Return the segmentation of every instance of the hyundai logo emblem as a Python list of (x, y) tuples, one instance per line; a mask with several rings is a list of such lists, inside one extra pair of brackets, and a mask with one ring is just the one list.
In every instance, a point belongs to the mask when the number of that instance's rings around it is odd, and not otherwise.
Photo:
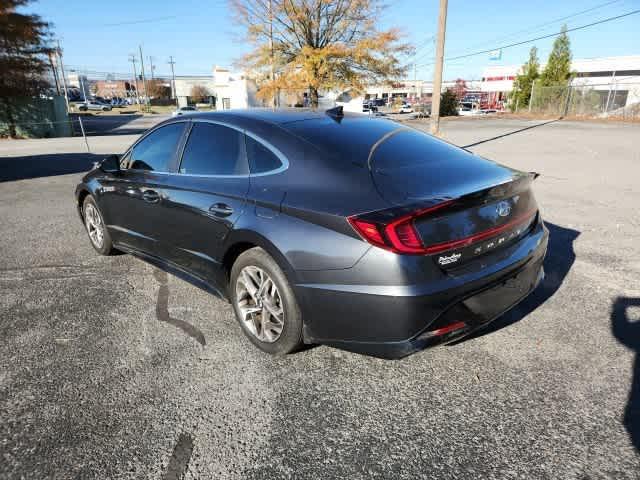
[(499, 216), (504, 217), (508, 216), (511, 212), (511, 207), (509, 203), (505, 201), (502, 201), (497, 204), (496, 211)]

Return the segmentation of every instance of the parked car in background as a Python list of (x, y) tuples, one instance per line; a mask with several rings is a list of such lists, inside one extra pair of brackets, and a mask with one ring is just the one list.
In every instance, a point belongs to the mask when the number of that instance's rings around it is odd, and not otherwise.
[(458, 108), (458, 113), (460, 116), (464, 116), (479, 115), (483, 113), (479, 108), (478, 104), (471, 102), (460, 102)]
[(428, 118), (430, 117), (431, 109), (431, 105), (417, 105), (414, 110), (414, 118)]
[(185, 114), (189, 114), (193, 113), (198, 112), (197, 108), (193, 106), (184, 106), (186, 107), (181, 107), (171, 113), (172, 117), (180, 116)]
[(121, 108), (127, 105), (125, 99), (117, 97), (113, 97), (110, 102), (111, 106), (117, 108)]
[(399, 110), (399, 113), (412, 113), (414, 112), (413, 108), (411, 104), (405, 102), (405, 103), (402, 104)]
[(255, 346), (270, 354), (286, 354), (309, 344), (324, 344), (393, 359), (433, 345), (452, 342), (480, 329), (524, 299), (541, 282), (548, 236), (532, 190), (536, 174), (508, 168), (405, 125), (360, 114), (345, 114), (339, 107), (323, 112), (256, 110), (202, 113), (167, 120), (148, 131), (121, 156), (111, 155), (79, 182), (75, 193), (78, 210), (94, 249), (105, 256), (117, 249), (140, 257), (230, 301), (240, 327)]
[(89, 101), (78, 104), (78, 109), (81, 111), (108, 111), (112, 110), (112, 106), (108, 104), (103, 103), (99, 101)]

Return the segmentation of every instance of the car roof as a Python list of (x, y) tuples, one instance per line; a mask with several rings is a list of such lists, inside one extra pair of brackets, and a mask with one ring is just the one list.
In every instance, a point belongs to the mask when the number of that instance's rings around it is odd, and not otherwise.
[(264, 126), (272, 126), (312, 145), (329, 157), (342, 160), (347, 159), (358, 163), (365, 164), (372, 147), (383, 137), (393, 130), (408, 128), (387, 119), (363, 114), (345, 112), (342, 117), (331, 116), (322, 110), (300, 109), (264, 109), (225, 110), (217, 112), (197, 112), (189, 116), (190, 119), (201, 119), (218, 120), (226, 123), (235, 124), (251, 130), (250, 124), (258, 123)]
[(327, 115), (322, 111), (315, 111), (308, 109), (276, 109), (276, 110), (265, 108), (254, 108), (250, 109), (238, 109), (224, 110), (216, 112), (203, 112), (190, 118), (205, 118), (214, 119), (217, 117), (225, 117), (227, 120), (233, 118), (254, 120), (279, 125), (290, 122), (316, 118), (320, 118)]

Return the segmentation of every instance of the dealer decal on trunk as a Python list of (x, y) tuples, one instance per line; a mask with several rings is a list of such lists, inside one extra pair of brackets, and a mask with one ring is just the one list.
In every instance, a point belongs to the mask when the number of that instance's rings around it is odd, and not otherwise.
[(453, 253), (453, 254), (446, 256), (440, 256), (438, 259), (438, 263), (441, 265), (446, 265), (457, 262), (462, 256), (462, 254), (460, 253)]

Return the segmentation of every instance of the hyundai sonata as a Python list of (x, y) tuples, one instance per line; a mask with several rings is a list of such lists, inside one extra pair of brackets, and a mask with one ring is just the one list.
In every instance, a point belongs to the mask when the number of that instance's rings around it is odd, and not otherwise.
[(409, 127), (388, 120), (341, 113), (340, 107), (324, 112), (252, 110), (200, 113), (170, 119), (147, 132), (121, 156), (110, 156), (85, 176), (76, 189), (77, 206), (93, 247), (104, 256), (117, 249), (135, 255), (231, 302), (241, 329), (258, 348), (273, 354), (290, 353), (305, 344), (324, 344), (387, 358), (398, 358), (425, 347), (457, 340), (484, 326), (526, 297), (541, 281), (548, 236), (531, 189), (535, 175), (500, 165)]

